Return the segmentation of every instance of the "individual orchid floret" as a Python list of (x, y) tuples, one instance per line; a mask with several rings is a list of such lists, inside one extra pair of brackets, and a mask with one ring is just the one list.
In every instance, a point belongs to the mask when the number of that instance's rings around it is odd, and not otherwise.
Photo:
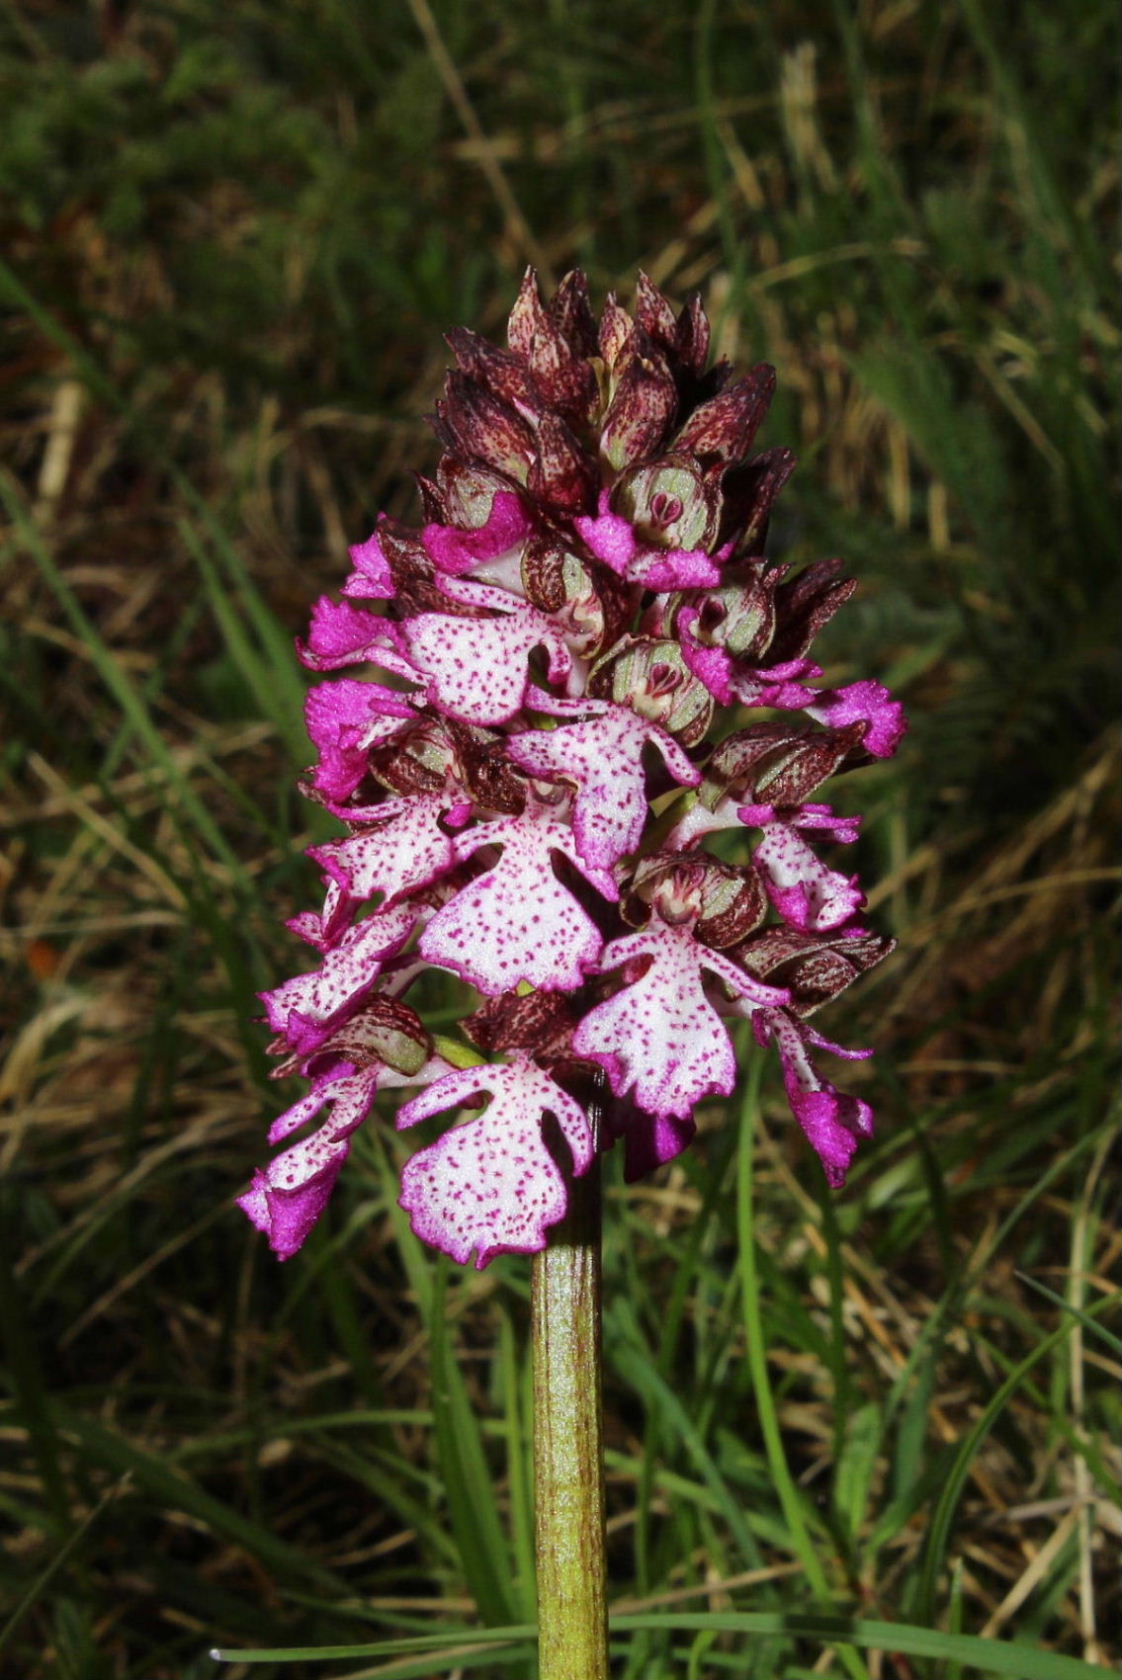
[(398, 1127), (407, 1127), (485, 1093), (492, 1099), (482, 1115), (467, 1119), (410, 1159), (402, 1174), (401, 1206), (410, 1213), (415, 1234), (464, 1264), (475, 1251), (480, 1269), (498, 1253), (533, 1253), (544, 1245), (547, 1228), (562, 1217), (568, 1201), (564, 1177), (541, 1134), (543, 1116), (552, 1113), (570, 1150), (575, 1174), (585, 1173), (594, 1156), (594, 1139), (589, 1119), (579, 1103), (526, 1056), (516, 1060), (453, 1071), (398, 1111)]
[[(295, 1252), (321, 1215), (360, 1127), (394, 1089), (420, 1087), (398, 1114), (402, 1128), (461, 1106), (488, 1105), (416, 1153), (403, 1169), (401, 1199), (419, 1236), (461, 1261), (539, 1250), (566, 1209), (569, 1179), (619, 1139), (629, 1180), (672, 1160), (694, 1137), (698, 1104), (731, 1093), (737, 1072), (729, 1019), (748, 1017), (760, 1044), (776, 1047), (793, 1113), (837, 1184), (872, 1125), (867, 1103), (840, 1091), (814, 1068), (811, 1051), (838, 1050), (806, 1021), (887, 954), (892, 944), (861, 925), (862, 885), (818, 856), (821, 844), (853, 844), (860, 824), (819, 799), (822, 782), (894, 752), (905, 727), (900, 705), (871, 678), (829, 688), (813, 643), (857, 587), (833, 559), (794, 569), (766, 557), (768, 522), (795, 460), (783, 447), (753, 452), (776, 382), (767, 363), (736, 379), (726, 361), (707, 368), (709, 326), (698, 298), (678, 310), (643, 276), (631, 312), (611, 296), (597, 319), (584, 275), (572, 273), (547, 303), (528, 273), (510, 316), (505, 349), (462, 327), (447, 336), (454, 356), (432, 424), (442, 451), (431, 475), (418, 477), (422, 511), (417, 527), (383, 515), (351, 555), (340, 599), (320, 599), (298, 653), (308, 669), (329, 675), (309, 692), (305, 716), (316, 759), (300, 786), (344, 828), (309, 851), (325, 880), (324, 904), (288, 924), (319, 953), (319, 966), (262, 994), (281, 1076), (310, 1081), (272, 1128), (284, 1151), (255, 1178), (240, 1204), (282, 1257)], [(434, 1041), (420, 1018), (427, 972), (447, 977), (439, 996), (462, 998), (461, 1038)], [(571, 1160), (554, 1158), (549, 1129), (559, 1127)]]
[(696, 786), (701, 778), (698, 770), (671, 734), (625, 706), (592, 701), (557, 703), (542, 695), (536, 703), (564, 717), (566, 711), (585, 711), (586, 717), (553, 729), (527, 731), (512, 737), (507, 751), (513, 761), (534, 776), (572, 781), (576, 789), (571, 818), (573, 835), (582, 858), (593, 867), (608, 869), (622, 856), (637, 849), (649, 813), (642, 756), (648, 744), (657, 748), (670, 775), (681, 785)]
[(522, 983), (547, 989), (574, 990), (602, 952), (603, 937), (587, 912), (557, 877), (553, 867), (554, 853), (565, 855), (606, 900), (619, 897), (613, 874), (586, 860), (578, 850), (572, 827), (558, 819), (557, 808), (530, 798), (522, 815), (481, 824), (465, 831), (455, 842), (456, 855), (462, 862), (484, 846), (501, 846), (501, 856), (492, 866), (456, 894), (430, 921), (420, 942), (420, 952), (427, 960), (459, 975), (486, 995), (500, 995)]
[(277, 1257), (285, 1260), (298, 1250), (321, 1215), (350, 1151), (352, 1135), (368, 1116), (379, 1088), (404, 1084), (426, 1084), (448, 1072), (448, 1064), (432, 1053), (432, 1044), (416, 1014), (404, 1004), (379, 998), (326, 1036), (320, 1036), (316, 1048), (297, 1058), (312, 1081), (312, 1090), (273, 1122), (268, 1142), (279, 1143), (301, 1129), (326, 1105), (330, 1115), (318, 1130), (290, 1146), (257, 1173), (239, 1203), (256, 1227), (266, 1233)]
[(763, 877), (767, 891), (785, 921), (802, 930), (820, 932), (843, 926), (864, 906), (865, 898), (855, 876), (847, 877), (829, 869), (797, 832), (798, 828), (825, 832), (836, 841), (851, 842), (857, 838), (859, 817), (836, 818), (828, 805), (806, 805), (787, 816), (770, 805), (742, 805), (737, 813), (743, 824), (761, 828), (764, 834), (752, 857)]
[(659, 1118), (689, 1118), (700, 1099), (711, 1094), (729, 1095), (736, 1080), (736, 1061), (727, 1031), (705, 992), (701, 978), (706, 970), (723, 980), (746, 1003), (759, 1007), (787, 1002), (790, 994), (757, 981), (722, 954), (697, 942), (689, 927), (677, 928), (655, 919), (647, 928), (611, 942), (596, 967), (602, 972), (649, 960), (644, 973), (632, 978), (619, 993), (590, 1011), (574, 1034), (573, 1049), (603, 1066), (615, 1095), (631, 1092), (637, 1105)]

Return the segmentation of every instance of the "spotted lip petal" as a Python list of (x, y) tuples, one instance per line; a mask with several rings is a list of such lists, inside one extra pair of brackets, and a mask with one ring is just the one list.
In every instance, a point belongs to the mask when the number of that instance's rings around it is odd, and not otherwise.
[(547, 1228), (562, 1218), (569, 1202), (564, 1179), (542, 1136), (542, 1115), (552, 1113), (568, 1145), (577, 1175), (586, 1171), (594, 1156), (594, 1138), (588, 1119), (578, 1102), (524, 1056), (505, 1064), (493, 1064), (452, 1072), (402, 1107), (396, 1123), (403, 1128), (486, 1093), (492, 1099), (483, 1113), (456, 1126), (408, 1161), (402, 1173), (400, 1204), (410, 1215), (415, 1234), (463, 1265), (475, 1251), (478, 1269), (500, 1253), (535, 1253), (545, 1246)]
[(331, 1117), (316, 1133), (288, 1148), (255, 1174), (250, 1187), (237, 1202), (256, 1227), (267, 1234), (271, 1248), (282, 1261), (297, 1253), (322, 1213), (350, 1151), (350, 1137), (370, 1111), (378, 1085), (376, 1069), (358, 1075), (345, 1063), (341, 1075), (324, 1080), (273, 1124), (269, 1141), (275, 1142), (309, 1120), (326, 1102), (332, 1105)]
[(503, 854), (491, 868), (457, 893), (429, 922), (418, 948), (427, 960), (458, 974), (489, 997), (511, 991), (521, 982), (547, 989), (574, 990), (603, 948), (603, 939), (594, 922), (553, 873), (551, 853), (562, 851), (606, 899), (615, 899), (619, 892), (612, 875), (589, 864), (577, 851), (571, 829), (530, 807), (523, 816), (479, 825), (456, 839), (457, 856), (463, 860), (484, 845), (501, 845)]
[(839, 928), (863, 908), (866, 901), (856, 876), (848, 877), (829, 869), (798, 834), (793, 826), (778, 821), (764, 825), (764, 837), (754, 852), (754, 860), (764, 880), (766, 890), (785, 921), (804, 931), (821, 932)]
[(766, 1006), (788, 1001), (790, 994), (780, 988), (763, 987), (724, 956), (696, 942), (690, 929), (653, 921), (645, 928), (609, 943), (597, 967), (602, 972), (645, 958), (651, 959), (646, 972), (587, 1014), (572, 1038), (574, 1051), (603, 1065), (616, 1096), (629, 1092), (640, 1107), (661, 1118), (689, 1119), (696, 1103), (709, 1094), (729, 1095), (737, 1078), (735, 1058), (725, 1027), (702, 987), (702, 970), (708, 970), (728, 982), (747, 1005)]
[[(316, 1132), (281, 1152), (262, 1170), (257, 1171), (248, 1190), (236, 1201), (257, 1228), (268, 1236), (270, 1246), (282, 1261), (297, 1253), (323, 1212), (350, 1152), (352, 1135), (367, 1118), (380, 1087), (403, 1084), (402, 1076), (376, 1062), (360, 1068), (344, 1061), (316, 1080), (311, 1091), (272, 1124), (268, 1142), (280, 1142), (312, 1118), (327, 1103), (332, 1108), (329, 1117)], [(408, 1083), (426, 1084), (450, 1071), (444, 1059), (433, 1056)]]
[(648, 813), (642, 753), (648, 742), (657, 747), (674, 779), (682, 785), (697, 786), (702, 776), (675, 739), (657, 725), (619, 704), (588, 702), (586, 718), (548, 731), (527, 731), (513, 737), (506, 748), (511, 759), (535, 776), (571, 780), (577, 788), (572, 825), (578, 851), (588, 864), (605, 870), (639, 845)]
[(455, 617), (438, 613), (421, 613), (403, 626), (403, 637), (410, 656), (424, 677), (428, 702), (441, 712), (465, 722), (491, 726), (511, 720), (523, 706), (529, 679), (527, 660), (539, 645), (547, 650), (549, 681), (561, 682), (570, 672), (573, 659), (561, 634), (544, 613), (500, 589), (448, 579), (444, 591), (465, 603), (496, 609), (503, 615), (492, 619)]

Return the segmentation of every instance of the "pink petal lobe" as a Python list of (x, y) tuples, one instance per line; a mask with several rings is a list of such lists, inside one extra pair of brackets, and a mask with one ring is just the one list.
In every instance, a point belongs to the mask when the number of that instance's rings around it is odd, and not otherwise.
[(357, 905), (342, 890), (335, 880), (328, 883), (322, 912), (307, 911), (290, 918), (285, 924), (291, 932), (323, 953), (336, 946), (347, 931)]
[(372, 599), (392, 599), (396, 593), (390, 567), (381, 548), (377, 529), (365, 542), (350, 547), (349, 555), (354, 571), (343, 585), (344, 594), (354, 597)]
[(534, 1064), (522, 1058), (507, 1064), (494, 1064), (453, 1072), (401, 1108), (397, 1124), (403, 1128), (485, 1092), (492, 1100), (481, 1114), (465, 1121), (408, 1160), (402, 1174), (401, 1206), (408, 1212), (416, 1235), (462, 1264), (475, 1252), (478, 1269), (499, 1253), (535, 1253), (545, 1246), (547, 1228), (564, 1216), (568, 1198), (564, 1178), (542, 1137), (542, 1115), (553, 1113), (570, 1149), (576, 1174), (584, 1172), (593, 1158), (593, 1139), (588, 1120), (579, 1104)]
[(637, 1106), (627, 1097), (616, 1100), (605, 1112), (601, 1146), (608, 1146), (621, 1139), (624, 1146), (624, 1178), (627, 1183), (633, 1183), (645, 1177), (683, 1152), (697, 1133), (694, 1121), (648, 1114)]
[(907, 723), (902, 707), (883, 684), (873, 680), (854, 682), (839, 689), (821, 691), (816, 704), (808, 709), (811, 715), (833, 727), (841, 727), (850, 723), (862, 721), (870, 725), (862, 745), (876, 757), (889, 757), (894, 753), (907, 729)]
[(741, 826), (748, 821), (741, 811), (737, 811), (732, 798), (723, 798), (712, 811), (698, 799), (677, 822), (666, 837), (665, 846), (670, 850), (684, 850), (693, 846), (708, 833)]
[(757, 1017), (755, 1024), (758, 1038), (773, 1037), (780, 1055), (785, 1088), (795, 1117), (821, 1159), (829, 1183), (836, 1188), (843, 1185), (853, 1156), (861, 1139), (873, 1136), (873, 1111), (868, 1103), (839, 1090), (815, 1068), (809, 1057), (808, 1043), (821, 1042), (816, 1034), (781, 1009)]
[(376, 1090), (376, 1073), (371, 1072), (326, 1083), (273, 1124), (269, 1141), (276, 1141), (296, 1128), (326, 1101), (333, 1104), (332, 1116), (319, 1130), (276, 1156), (263, 1171), (256, 1172), (251, 1187), (237, 1202), (258, 1229), (267, 1233), (271, 1248), (282, 1259), (290, 1258), (301, 1246), (325, 1209), (350, 1150), (350, 1136), (368, 1115)]
[(574, 527), (595, 557), (619, 575), (623, 577), (638, 548), (638, 542), (631, 524), (627, 519), (608, 510), (609, 491), (601, 492), (599, 514), (595, 517), (576, 517), (573, 521)]
[(599, 511), (596, 517), (575, 517), (573, 526), (594, 556), (618, 575), (652, 590), (663, 591), (694, 587), (712, 587), (720, 581), (721, 572), (713, 557), (703, 550), (663, 549), (640, 542), (629, 520), (609, 510), (609, 491), (601, 491)]
[(384, 618), (352, 606), (346, 601), (335, 602), (329, 597), (322, 597), (314, 606), (307, 643), (297, 641), (297, 650), (303, 664), (314, 670), (332, 670), (351, 664), (370, 662), (407, 678), (414, 675), (411, 665), (401, 652), (399, 626)]
[(270, 1247), (280, 1260), (289, 1259), (300, 1249), (327, 1205), (349, 1151), (349, 1146), (345, 1144), (301, 1183), (273, 1185), (265, 1172), (257, 1171), (249, 1190), (236, 1200), (257, 1229), (267, 1235)]
[(732, 671), (729, 682), (731, 695), (746, 705), (787, 710), (798, 710), (810, 707), (818, 692), (805, 686), (801, 678), (821, 674), (819, 668), (808, 660), (784, 661), (772, 667)]
[(629, 581), (642, 584), (646, 588), (661, 592), (698, 587), (714, 587), (720, 582), (721, 571), (712, 556), (703, 550), (660, 549), (656, 547), (643, 547), (628, 567), (626, 574)]

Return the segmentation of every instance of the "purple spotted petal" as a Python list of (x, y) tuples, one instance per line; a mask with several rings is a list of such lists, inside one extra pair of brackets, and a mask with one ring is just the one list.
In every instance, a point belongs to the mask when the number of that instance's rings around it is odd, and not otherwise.
[[(349, 596), (368, 599), (391, 599), (396, 593), (391, 571), (380, 544), (377, 530), (363, 543), (349, 547), (349, 554), (354, 570), (343, 585), (343, 592)], [(385, 518), (383, 514), (379, 519), (379, 523)]]
[[(528, 681), (527, 657), (539, 645), (547, 649), (549, 680), (560, 682), (571, 670), (571, 656), (562, 636), (543, 613), (503, 591), (476, 586), (477, 597), (485, 597), (483, 604), (500, 607), (505, 616), (492, 619), (454, 617), (436, 613), (421, 613), (401, 627), (410, 656), (427, 682), (427, 698), (438, 710), (457, 719), (478, 724), (494, 724), (509, 720), (523, 707)], [(462, 585), (455, 592), (458, 598), (470, 599)]]
[(384, 960), (402, 949), (426, 907), (408, 902), (387, 910), (379, 910), (349, 931), (335, 948), (327, 953), (319, 969), (291, 978), (276, 989), (261, 994), (270, 1027), (278, 1034), (286, 1034), (291, 1013), (306, 1021), (324, 1024), (335, 1021), (362, 998), (376, 982)]
[(349, 1151), (349, 1143), (344, 1143), (327, 1152), (319, 1165), (293, 1162), (278, 1167), (275, 1161), (268, 1170), (255, 1172), (251, 1186), (236, 1202), (256, 1228), (267, 1235), (271, 1249), (281, 1261), (290, 1258), (299, 1250), (327, 1205)]
[(776, 822), (785, 822), (796, 828), (824, 832), (837, 843), (853, 843), (858, 837), (862, 820), (859, 815), (837, 816), (829, 804), (809, 803), (781, 812), (772, 804), (750, 804), (739, 807), (737, 813), (742, 823), (748, 826), (763, 828)]
[(456, 841), (457, 856), (465, 859), (482, 845), (501, 845), (503, 855), (489, 870), (463, 888), (428, 923), (418, 949), (427, 960), (456, 973), (490, 997), (512, 990), (522, 981), (549, 990), (574, 990), (600, 954), (604, 942), (595, 924), (553, 872), (552, 852), (563, 851), (605, 898), (618, 898), (618, 889), (611, 874), (588, 863), (577, 851), (572, 830), (529, 809), (522, 816), (484, 824), (469, 830)]
[(388, 801), (376, 810), (381, 816), (378, 826), (310, 850), (309, 854), (351, 899), (366, 901), (381, 892), (387, 908), (401, 896), (433, 881), (455, 863), (454, 843), (441, 827), (439, 820), (448, 802), (442, 797), (417, 796)]
[(358, 903), (344, 893), (337, 882), (331, 880), (327, 887), (322, 912), (304, 911), (286, 922), (288, 929), (321, 952), (325, 952), (337, 945), (349, 926)]
[(855, 722), (866, 722), (869, 726), (862, 745), (874, 756), (884, 758), (893, 755), (907, 729), (907, 723), (901, 704), (893, 699), (888, 689), (878, 681), (868, 680), (853, 683), (837, 689), (821, 691), (815, 705), (807, 708), (811, 716), (836, 728)]
[(603, 1065), (616, 1095), (632, 1091), (635, 1102), (652, 1114), (688, 1120), (696, 1103), (707, 1094), (730, 1094), (736, 1078), (736, 1062), (724, 1024), (702, 989), (702, 968), (711, 970), (734, 985), (742, 998), (773, 1004), (789, 997), (775, 988), (763, 989), (718, 953), (698, 943), (689, 929), (653, 921), (647, 928), (610, 942), (598, 966), (602, 971), (643, 958), (652, 959), (645, 973), (592, 1011), (582, 1020), (573, 1038), (574, 1051)]
[(465, 531), (453, 526), (430, 523), (423, 528), (422, 539), (427, 552), (440, 570), (451, 575), (462, 575), (484, 562), (490, 561), (524, 541), (531, 529), (531, 523), (525, 512), (520, 499), (513, 491), (499, 491), (495, 495), (486, 521), (481, 527)]
[(584, 720), (547, 731), (527, 731), (511, 738), (507, 745), (508, 757), (532, 774), (546, 778), (559, 777), (576, 783), (577, 793), (573, 813), (573, 834), (582, 857), (590, 864), (606, 869), (638, 846), (648, 814), (642, 753), (648, 741), (658, 748), (672, 776), (682, 785), (697, 786), (702, 776), (676, 740), (656, 724), (637, 715), (626, 706), (606, 704)]
[(734, 798), (728, 797), (721, 799), (713, 811), (698, 799), (677, 822), (666, 837), (665, 845), (668, 850), (688, 850), (707, 834), (725, 829), (742, 826), (748, 819), (742, 817), (736, 808)]
[(825, 1040), (783, 1010), (758, 1013), (753, 1024), (761, 1045), (773, 1038), (779, 1051), (786, 1091), (794, 1115), (822, 1161), (828, 1181), (835, 1188), (843, 1185), (853, 1156), (861, 1139), (873, 1136), (873, 1112), (868, 1103), (840, 1091), (813, 1067), (807, 1044), (816, 1044), (855, 1059), (863, 1059), (870, 1051), (846, 1052)]
[(594, 1142), (588, 1119), (579, 1104), (533, 1063), (521, 1058), (508, 1064), (494, 1064), (453, 1072), (400, 1109), (397, 1124), (403, 1128), (485, 1093), (492, 1099), (483, 1113), (460, 1124), (406, 1162), (399, 1205), (409, 1212), (416, 1235), (463, 1264), (475, 1253), (479, 1269), (499, 1253), (535, 1253), (545, 1246), (547, 1228), (562, 1218), (568, 1205), (565, 1181), (542, 1136), (542, 1115), (553, 1114), (570, 1148), (576, 1173), (584, 1173), (593, 1158)]
[[(828, 868), (791, 826), (781, 822), (765, 825), (763, 839), (756, 849), (753, 858), (773, 902), (787, 923), (804, 931), (823, 932), (840, 927), (865, 905), (865, 897), (854, 877), (847, 877)], [(753, 809), (745, 806), (740, 813), (746, 822), (744, 812)]]
[(372, 747), (384, 742), (400, 731), (406, 721), (416, 718), (416, 712), (405, 696), (379, 685), (348, 678), (324, 683), (309, 691), (304, 708), (308, 734), (321, 755), (313, 775), (313, 786), (330, 799), (341, 801), (350, 796), (366, 774), (368, 754)]

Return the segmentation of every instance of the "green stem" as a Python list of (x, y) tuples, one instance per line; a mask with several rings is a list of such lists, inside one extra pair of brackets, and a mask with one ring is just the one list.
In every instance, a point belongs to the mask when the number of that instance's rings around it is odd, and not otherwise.
[(571, 1183), (569, 1211), (551, 1231), (548, 1246), (534, 1257), (532, 1283), (535, 1493), (539, 1658), (539, 1680), (609, 1680), (601, 1411), (600, 1166), (598, 1154), (585, 1174)]

